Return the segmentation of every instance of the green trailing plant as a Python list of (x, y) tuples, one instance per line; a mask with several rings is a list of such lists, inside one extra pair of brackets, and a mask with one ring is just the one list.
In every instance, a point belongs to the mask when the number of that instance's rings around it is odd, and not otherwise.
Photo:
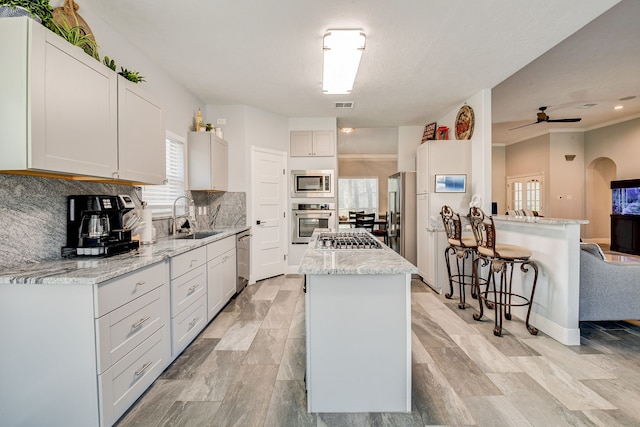
[(139, 75), (139, 73), (140, 72), (127, 70), (126, 68), (121, 67), (121, 71), (118, 73), (128, 80), (135, 83), (143, 82), (145, 81), (144, 76)]
[(53, 26), (52, 31), (59, 35), (72, 44), (81, 48), (89, 55), (99, 61), (100, 59), (98, 51), (98, 45), (97, 43), (91, 34), (86, 34), (84, 29), (79, 25), (76, 18), (73, 26), (65, 16), (63, 16), (58, 22), (52, 21)]
[(5, 5), (14, 8), (18, 6), (25, 8), (30, 12), (32, 16), (38, 16), (41, 20), (43, 25), (52, 30), (53, 22), (53, 9), (50, 5), (48, 0), (0, 0), (0, 6)]
[(114, 60), (109, 58), (110, 57), (106, 56), (103, 59), (103, 63), (109, 68), (114, 71), (116, 71), (116, 64)]

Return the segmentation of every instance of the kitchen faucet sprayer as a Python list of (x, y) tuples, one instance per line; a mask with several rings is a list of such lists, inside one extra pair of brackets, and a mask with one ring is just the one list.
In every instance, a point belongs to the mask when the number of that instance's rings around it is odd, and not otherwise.
[[(177, 219), (183, 217), (188, 218), (189, 222), (189, 226), (192, 231), (195, 225), (195, 209), (194, 200), (186, 196), (178, 196), (174, 201), (172, 211), (172, 230), (171, 235), (175, 235), (178, 231), (177, 222), (176, 224)], [(188, 211), (184, 214), (176, 216), (176, 205), (178, 201), (183, 198), (189, 202)]]

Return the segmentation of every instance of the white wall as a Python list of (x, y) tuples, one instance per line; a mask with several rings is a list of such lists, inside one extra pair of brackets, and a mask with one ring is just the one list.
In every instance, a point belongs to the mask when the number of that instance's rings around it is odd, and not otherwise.
[(398, 129), (398, 147), (397, 151), (398, 157), (398, 166), (397, 171), (416, 171), (416, 149), (421, 143), (424, 130), (424, 126), (400, 126)]
[[(564, 218), (585, 219), (585, 174), (584, 151), (584, 132), (563, 132), (557, 131), (550, 133), (549, 157), (550, 171), (548, 178), (550, 191), (549, 210), (550, 216)], [(566, 154), (576, 155), (575, 159), (568, 162), (565, 158)]]
[(640, 118), (636, 118), (628, 121), (604, 127), (587, 132), (585, 136), (585, 164), (587, 165), (599, 158), (610, 158), (615, 164), (617, 168), (617, 180), (640, 178), (640, 169), (638, 165), (638, 160), (640, 157)]
[(340, 155), (347, 154), (365, 154), (369, 155), (374, 154), (397, 154), (398, 144), (398, 128), (394, 127), (390, 128), (357, 128), (352, 134), (345, 134), (338, 132), (337, 148)]
[(506, 155), (506, 148), (503, 144), (502, 146), (494, 146), (492, 149), (492, 169), (491, 167), (492, 175), (491, 181), (492, 195), (492, 202), (497, 202), (497, 210), (498, 214), (503, 214), (506, 210), (506, 167), (505, 163)]
[(465, 104), (470, 106), (474, 112), (475, 123), (472, 138), (472, 170), (471, 174), (472, 178), (471, 189), (472, 194), (479, 194), (482, 198), (482, 207), (485, 212), (491, 212), (492, 190), (492, 147), (491, 143), (492, 139), (491, 132), (491, 89), (485, 89), (467, 99), (465, 103), (460, 105), (436, 121), (438, 126), (447, 126), (449, 129), (449, 139), (455, 139), (455, 120), (460, 107)]
[[(224, 139), (229, 143), (229, 191), (236, 191), (245, 192), (249, 191), (251, 175), (248, 167), (249, 163), (250, 149), (251, 145), (288, 153), (288, 119), (282, 116), (267, 112), (254, 107), (243, 105), (207, 105), (206, 109), (205, 120), (222, 129)], [(218, 119), (223, 119), (226, 123), (217, 125)], [(250, 200), (249, 193), (246, 200)]]

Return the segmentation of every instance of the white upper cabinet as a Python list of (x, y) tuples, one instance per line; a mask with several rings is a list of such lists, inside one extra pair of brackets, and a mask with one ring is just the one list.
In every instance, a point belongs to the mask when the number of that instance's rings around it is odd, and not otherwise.
[(219, 138), (213, 132), (189, 132), (188, 137), (188, 164), (189, 190), (200, 191), (228, 191), (228, 146), (227, 142)]
[(0, 102), (0, 170), (35, 170), (113, 178), (117, 175), (117, 74), (82, 51), (29, 18), (0, 19), (0, 39), (5, 40), (0, 45), (0, 54), (3, 64), (0, 68), (0, 79), (3, 89), (3, 96)]
[(164, 184), (166, 177), (166, 151), (164, 125), (162, 108), (138, 85), (118, 75), (118, 152), (119, 178), (124, 180), (152, 184)]
[(164, 165), (165, 159), (164, 127), (161, 108), (145, 95), (141, 95), (140, 89), (83, 51), (27, 17), (0, 20), (0, 39), (7, 42), (0, 43), (2, 95), (0, 99), (0, 170), (42, 174), (50, 173), (124, 180), (148, 184), (163, 184), (165, 177)]
[(334, 135), (333, 131), (290, 131), (290, 157), (325, 156), (329, 157), (335, 155), (335, 148)]

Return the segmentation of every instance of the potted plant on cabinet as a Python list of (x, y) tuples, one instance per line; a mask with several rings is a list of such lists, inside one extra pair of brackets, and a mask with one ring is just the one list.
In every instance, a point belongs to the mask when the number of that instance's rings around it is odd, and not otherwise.
[(0, 0), (0, 17), (26, 16), (30, 16), (47, 28), (52, 29), (53, 24), (53, 9), (50, 5), (48, 0)]
[(98, 46), (92, 34), (87, 34), (84, 29), (79, 23), (77, 18), (74, 18), (75, 22), (71, 23), (66, 15), (60, 15), (57, 20), (52, 20), (52, 26), (51, 30), (62, 37), (70, 43), (81, 48), (89, 55), (99, 61)]

